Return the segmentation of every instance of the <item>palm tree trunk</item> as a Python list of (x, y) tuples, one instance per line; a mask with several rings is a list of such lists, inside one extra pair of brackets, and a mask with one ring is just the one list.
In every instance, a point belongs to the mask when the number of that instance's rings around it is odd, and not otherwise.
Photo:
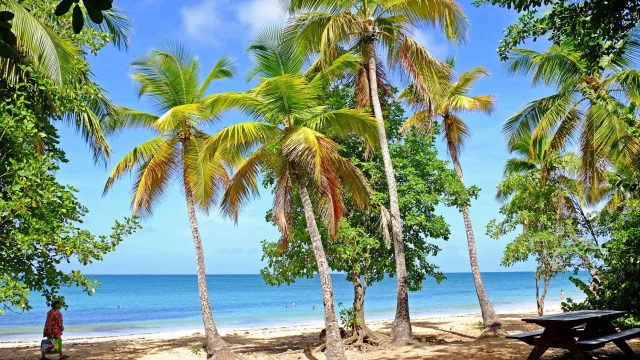
[(311, 200), (306, 188), (299, 179), (297, 180), (305, 215), (314, 254), (317, 264), (322, 290), (324, 308), (326, 335), (326, 350), (325, 355), (328, 360), (346, 360), (344, 348), (335, 311), (332, 284), (329, 268), (316, 222)]
[(202, 243), (197, 222), (193, 193), (186, 183), (185, 178), (185, 190), (189, 220), (194, 241), (196, 257), (198, 286), (202, 316), (207, 342), (206, 341), (207, 359), (224, 360), (241, 359), (240, 357), (232, 353), (230, 349), (218, 332), (212, 316), (211, 308), (208, 293), (206, 278), (205, 264)]
[(377, 70), (375, 47), (374, 40), (369, 40), (366, 45), (366, 49), (369, 74), (369, 81), (372, 107), (378, 123), (378, 132), (387, 183), (389, 192), (391, 221), (394, 244), (394, 251), (396, 266), (397, 292), (397, 302), (396, 313), (391, 332), (390, 339), (394, 343), (399, 344), (413, 340), (409, 310), (407, 276), (402, 228), (397, 189), (393, 166), (389, 150), (384, 121), (378, 93), (376, 68)]
[[(507, 336), (506, 332), (502, 327), (501, 321), (495, 312), (488, 298), (483, 282), (479, 266), (477, 255), (475, 239), (469, 210), (466, 206), (463, 210), (463, 215), (468, 245), (469, 256), (471, 269), (475, 287), (480, 306), (484, 328), (480, 338), (496, 336)], [(465, 183), (461, 166), (457, 157), (452, 157), (454, 168), (461, 182)]]

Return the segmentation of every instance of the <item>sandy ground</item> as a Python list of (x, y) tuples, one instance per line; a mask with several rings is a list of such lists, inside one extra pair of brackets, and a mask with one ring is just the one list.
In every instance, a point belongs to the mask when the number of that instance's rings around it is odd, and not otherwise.
[[(348, 359), (406, 359), (410, 360), (425, 359), (526, 359), (531, 347), (518, 341), (501, 338), (484, 340), (475, 340), (481, 331), (480, 314), (437, 316), (413, 319), (412, 323), (416, 344), (393, 348), (369, 346), (363, 349), (347, 348)], [(78, 338), (64, 339), (65, 352), (73, 359), (94, 360), (116, 359), (129, 360), (202, 360), (207, 358), (202, 348), (203, 334), (191, 331), (110, 337)], [(246, 359), (268, 359), (281, 360), (310, 359), (325, 360), (324, 354), (311, 351), (318, 343), (319, 326), (309, 325), (296, 325), (287, 327), (256, 329), (240, 329), (223, 332), (224, 337), (234, 350)], [(0, 360), (34, 360), (39, 358), (37, 341), (25, 342), (0, 342)], [(534, 315), (531, 308), (500, 313), (506, 330), (510, 333), (535, 330), (536, 326), (523, 323), (520, 318)], [(590, 354), (596, 359), (624, 359), (623, 353), (611, 344)], [(373, 321), (368, 324), (373, 329), (388, 334), (392, 321)], [(565, 350), (549, 350), (542, 359), (571, 359)], [(628, 342), (640, 355), (640, 340)], [(559, 308), (549, 309), (547, 313), (558, 312)], [(49, 359), (57, 359), (57, 355), (50, 355)]]

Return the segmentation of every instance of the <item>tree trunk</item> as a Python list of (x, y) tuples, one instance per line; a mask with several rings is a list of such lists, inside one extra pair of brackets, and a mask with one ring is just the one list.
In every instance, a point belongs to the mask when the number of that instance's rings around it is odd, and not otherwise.
[(352, 276), (352, 280), (354, 288), (354, 298), (353, 305), (355, 316), (358, 322), (357, 327), (362, 328), (366, 328), (367, 326), (365, 321), (364, 306), (364, 297), (365, 295), (361, 281), (359, 272), (354, 272)]
[(332, 284), (329, 267), (326, 258), (322, 243), (320, 234), (318, 230), (310, 197), (305, 186), (298, 179), (298, 186), (302, 201), (308, 229), (312, 244), (314, 255), (316, 259), (322, 290), (325, 317), (326, 339), (326, 350), (325, 355), (328, 360), (346, 360), (344, 348), (340, 334), (339, 325), (337, 320), (335, 311)]
[(539, 281), (537, 275), (536, 277), (536, 301), (537, 305), (538, 315), (541, 316), (544, 314), (544, 303), (548, 288), (550, 284), (551, 278), (544, 278), (544, 286), (542, 294), (539, 297)]
[(367, 41), (367, 58), (369, 73), (369, 81), (372, 107), (376, 118), (380, 145), (389, 192), (391, 224), (394, 243), (394, 251), (396, 266), (397, 292), (397, 302), (396, 313), (391, 332), (390, 340), (394, 343), (399, 344), (405, 343), (413, 340), (412, 331), (410, 320), (408, 294), (407, 276), (401, 218), (400, 214), (397, 188), (392, 161), (390, 155), (383, 116), (378, 93), (376, 68), (377, 69), (374, 39)]
[(366, 324), (365, 317), (364, 308), (365, 290), (361, 281), (359, 272), (352, 272), (352, 281), (354, 289), (354, 298), (353, 305), (355, 316), (358, 321), (356, 327), (350, 337), (343, 342), (346, 344), (353, 344), (361, 347), (365, 342), (376, 345), (387, 339), (386, 335), (370, 330)]
[[(463, 215), (468, 245), (469, 256), (471, 269), (475, 287), (480, 306), (483, 321), (484, 329), (479, 338), (498, 336), (504, 336), (508, 335), (502, 327), (501, 321), (495, 312), (490, 302), (485, 290), (478, 262), (475, 239), (469, 209), (465, 207), (463, 210)], [(454, 168), (461, 182), (464, 183), (463, 173), (458, 159), (454, 156), (453, 161)]]
[(212, 316), (211, 308), (208, 293), (206, 278), (205, 263), (202, 244), (197, 222), (196, 214), (192, 190), (187, 186), (185, 180), (185, 190), (188, 212), (195, 248), (197, 267), (197, 274), (198, 286), (202, 316), (207, 342), (206, 341), (207, 359), (222, 360), (240, 359), (242, 358), (232, 353), (230, 349), (218, 332)]

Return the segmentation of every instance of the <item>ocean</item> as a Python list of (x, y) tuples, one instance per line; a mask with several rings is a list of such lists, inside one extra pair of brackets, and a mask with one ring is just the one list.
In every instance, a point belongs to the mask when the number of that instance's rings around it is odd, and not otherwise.
[[(200, 330), (202, 326), (196, 276), (192, 275), (94, 275), (102, 284), (91, 297), (76, 288), (61, 289), (70, 308), (63, 310), (66, 336), (95, 336), (131, 334), (189, 329)], [(209, 275), (207, 279), (214, 318), (219, 328), (238, 329), (271, 327), (295, 324), (324, 322), (319, 278), (301, 279), (290, 285), (274, 286), (266, 285), (260, 275)], [(428, 315), (480, 312), (471, 273), (448, 273), (446, 279), (438, 285), (432, 278), (426, 281), (422, 290), (410, 293), (410, 310), (413, 317)], [(535, 306), (535, 285), (533, 272), (502, 272), (498, 273), (483, 273), (483, 279), (489, 298), (497, 311)], [(6, 312), (0, 318), (0, 340), (32, 339), (40, 337), (48, 308), (40, 295), (31, 294), (32, 311), (22, 313)], [(368, 320), (391, 319), (395, 314), (396, 278), (387, 278), (367, 288), (364, 311)], [(569, 280), (570, 274), (562, 274), (552, 280), (547, 296), (546, 305), (559, 304), (561, 289), (568, 298), (581, 299), (585, 297)], [(345, 274), (333, 274), (332, 278), (336, 303), (342, 302), (347, 308), (352, 303), (353, 289)], [(588, 273), (578, 273), (579, 278), (588, 279)]]

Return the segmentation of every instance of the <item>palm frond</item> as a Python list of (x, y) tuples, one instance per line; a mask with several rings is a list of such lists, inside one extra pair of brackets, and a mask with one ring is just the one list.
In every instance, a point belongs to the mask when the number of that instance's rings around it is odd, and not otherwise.
[(432, 134), (434, 118), (434, 113), (428, 110), (423, 110), (417, 112), (406, 120), (400, 131), (403, 135), (404, 134), (413, 129), (417, 132), (424, 135), (428, 135)]
[(156, 129), (162, 133), (185, 131), (191, 126), (195, 125), (198, 121), (202, 119), (202, 115), (204, 111), (200, 105), (201, 104), (188, 104), (175, 106), (159, 117), (156, 120), (153, 125)]
[(215, 65), (205, 79), (201, 84), (194, 97), (194, 101), (200, 101), (209, 87), (212, 81), (217, 80), (231, 78), (235, 75), (235, 71), (234, 67), (235, 61), (230, 57), (223, 55), (219, 59)]
[(470, 130), (464, 121), (454, 114), (449, 114), (443, 117), (442, 124), (444, 136), (444, 140), (447, 145), (448, 153), (454, 163), (459, 162), (459, 156), (465, 142), (470, 136)]
[(155, 155), (163, 146), (167, 146), (168, 140), (162, 136), (158, 136), (136, 147), (121, 159), (111, 172), (103, 191), (103, 196), (106, 195), (109, 190), (115, 182), (120, 179), (123, 175), (132, 171), (135, 167), (145, 163)]
[[(12, 26), (12, 31), (15, 35), (17, 40), (17, 48), (20, 55), (25, 56), (37, 71), (42, 73), (58, 85), (63, 85), (65, 81), (74, 71), (74, 65), (80, 61), (80, 55), (77, 49), (67, 40), (60, 37), (49, 27), (31, 14), (16, 0), (2, 0), (0, 4), (0, 11), (9, 11), (14, 14), (14, 18), (11, 22)], [(15, 58), (0, 58), (0, 68), (3, 72), (2, 77), (12, 82), (18, 82), (21, 78), (21, 71), (17, 66), (20, 61), (17, 54)]]
[(124, 107), (116, 107), (116, 117), (109, 122), (105, 128), (105, 132), (108, 134), (115, 134), (122, 130), (130, 128), (134, 129), (138, 128), (153, 129), (153, 124), (158, 120), (158, 116), (153, 114)]
[(231, 179), (223, 196), (220, 206), (222, 213), (232, 218), (237, 223), (240, 209), (245, 203), (259, 195), (258, 182), (258, 177), (260, 173), (262, 164), (268, 156), (267, 148), (261, 147), (248, 158), (245, 163), (239, 166), (236, 172)]
[(228, 166), (229, 162), (223, 151), (219, 151), (209, 157), (202, 157), (201, 155), (204, 150), (204, 143), (210, 137), (202, 132), (197, 132), (190, 140), (186, 142), (183, 151), (183, 156), (184, 180), (188, 186), (193, 192), (194, 199), (199, 208), (208, 213), (212, 204), (216, 203), (222, 196), (226, 187), (230, 180), (228, 172)]
[(514, 49), (510, 54), (508, 62), (508, 68), (509, 72), (524, 75), (532, 74), (532, 85), (542, 84), (554, 86), (558, 88), (566, 87), (567, 85), (574, 84), (579, 80), (583, 72), (579, 62), (579, 56), (575, 53), (563, 46), (553, 45), (546, 53), (539, 53), (531, 50), (523, 49)]
[(305, 58), (294, 38), (284, 36), (286, 35), (280, 27), (270, 26), (263, 29), (255, 36), (253, 41), (249, 46), (248, 51), (251, 55), (253, 64), (248, 71), (247, 82), (257, 76), (266, 78), (270, 78), (290, 74), (297, 74), (301, 71)]
[(377, 120), (369, 114), (363, 112), (359, 110), (351, 109), (341, 109), (333, 111), (324, 112), (316, 116), (304, 120), (300, 125), (322, 133), (328, 133), (336, 136), (343, 137), (354, 135), (363, 139), (368, 146), (374, 146), (379, 143), (377, 129)]
[(461, 6), (456, 2), (452, 0), (405, 0), (401, 1), (393, 0), (378, 0), (380, 6), (389, 10), (392, 14), (407, 16), (413, 24), (419, 25), (425, 23), (432, 24), (441, 27), (448, 39), (456, 43), (466, 40), (467, 36), (468, 20), (464, 14)]
[(162, 144), (146, 161), (138, 166), (134, 183), (132, 185), (132, 191), (133, 195), (132, 202), (133, 213), (144, 217), (152, 215), (155, 206), (162, 198), (172, 178), (178, 174), (180, 167), (176, 162), (177, 157), (176, 140), (170, 139)]

